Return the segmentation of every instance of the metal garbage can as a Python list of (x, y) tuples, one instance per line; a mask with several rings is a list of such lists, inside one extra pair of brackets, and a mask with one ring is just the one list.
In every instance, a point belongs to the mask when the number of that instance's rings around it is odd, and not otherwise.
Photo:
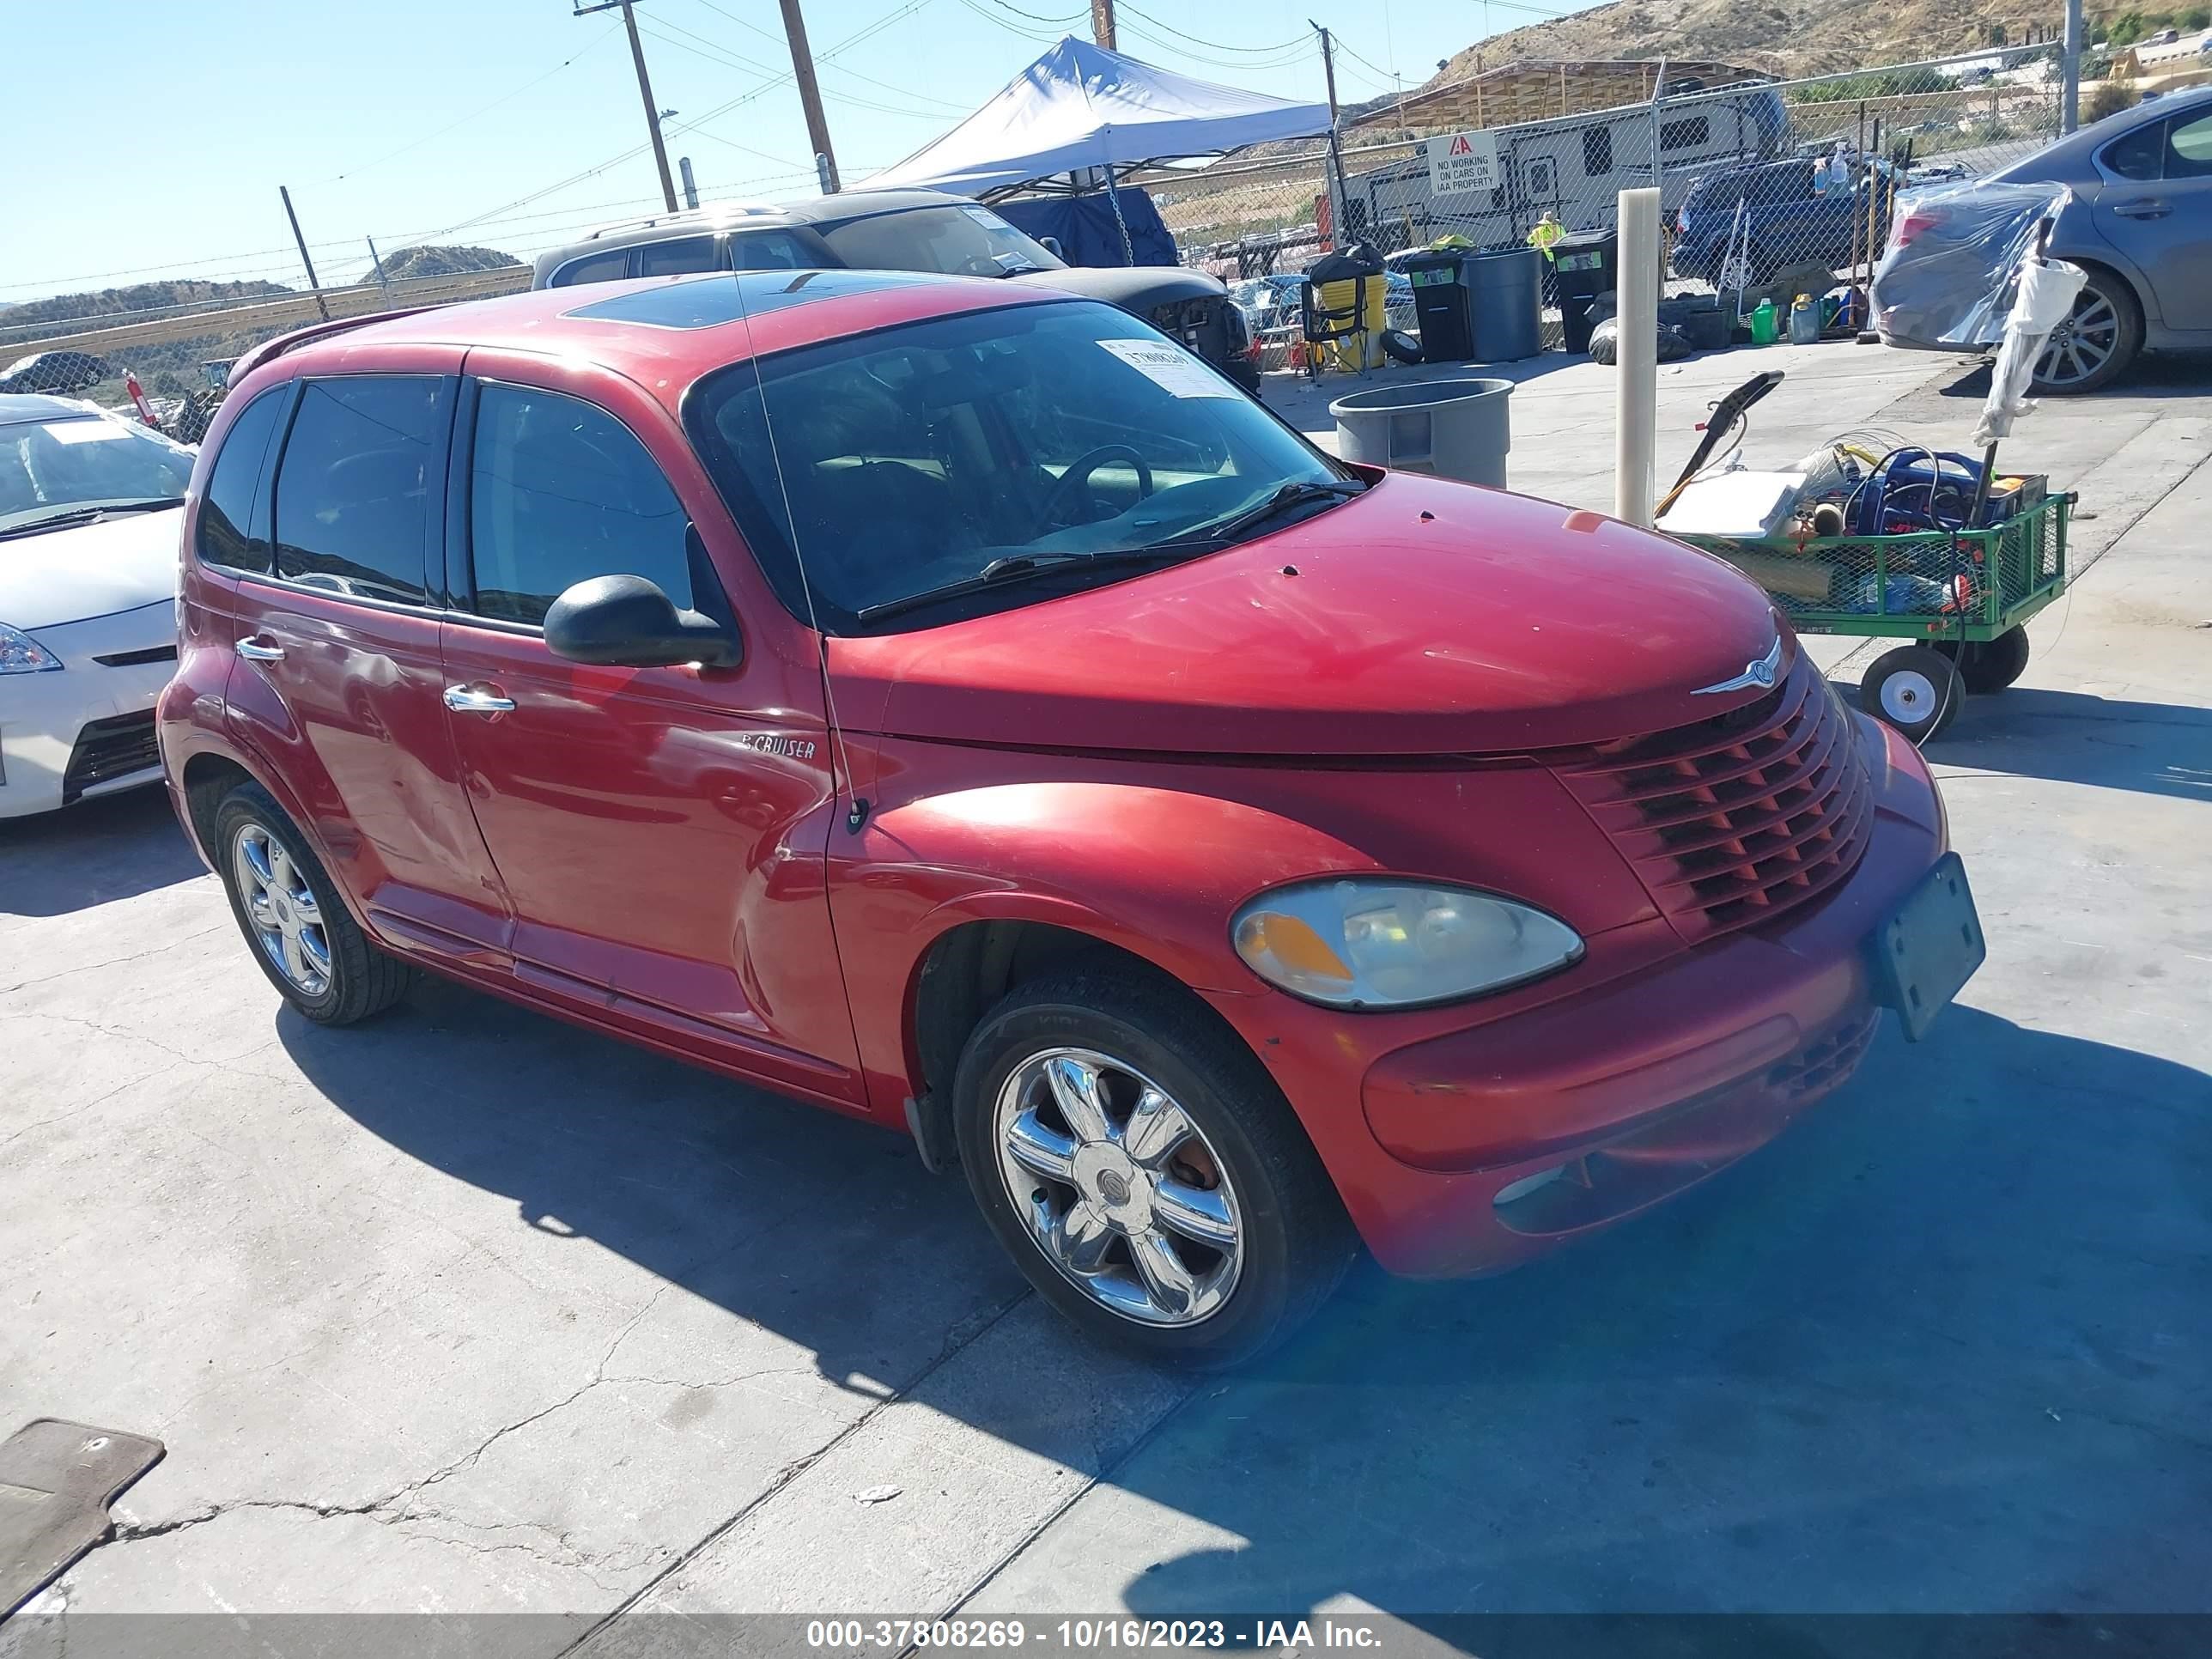
[(1537, 355), (1541, 349), (1540, 314), (1543, 257), (1536, 248), (1525, 246), (1467, 256), (1462, 270), (1473, 331), (1472, 361), (1481, 362), (1509, 362)]
[(1469, 308), (1469, 294), (1462, 281), (1467, 253), (1456, 249), (1432, 251), (1408, 257), (1401, 263), (1412, 289), (1424, 362), (1449, 362), (1469, 361), (1473, 355), (1474, 325)]
[(1338, 453), (1346, 460), (1500, 487), (1506, 485), (1506, 459), (1510, 446), (1510, 399), (1514, 382), (1494, 378), (1462, 378), (1394, 386), (1352, 394), (1329, 405), (1337, 427)]

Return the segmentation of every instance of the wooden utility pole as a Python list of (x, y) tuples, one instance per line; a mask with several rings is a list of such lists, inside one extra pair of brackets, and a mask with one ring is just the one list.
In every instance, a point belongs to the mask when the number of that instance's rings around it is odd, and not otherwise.
[(1330, 121), (1328, 135), (1331, 241), (1339, 247), (1346, 244), (1347, 228), (1344, 222), (1345, 197), (1343, 173), (1338, 129), (1338, 100), (1334, 72), (1333, 46), (1330, 30), (1308, 20), (1319, 36), (1323, 61)]
[(781, 16), (793, 60), (793, 72), (810, 138), (826, 193), (834, 194), (841, 189), (841, 182), (823, 107), (811, 54), (799, 0), (780, 0)]
[(1117, 50), (1114, 0), (1091, 0), (1091, 20), (1094, 39), (1097, 44), (1109, 50)]
[(321, 319), (325, 321), (330, 320), (330, 313), (325, 300), (290, 199), (288, 187), (280, 185), (280, 194)]
[(658, 106), (653, 94), (631, 0), (601, 0), (600, 3), (591, 5), (575, 4), (572, 15), (586, 16), (619, 6), (623, 15), (641, 98), (647, 119), (650, 142), (666, 210), (672, 213), (678, 211), (678, 200), (664, 143)]

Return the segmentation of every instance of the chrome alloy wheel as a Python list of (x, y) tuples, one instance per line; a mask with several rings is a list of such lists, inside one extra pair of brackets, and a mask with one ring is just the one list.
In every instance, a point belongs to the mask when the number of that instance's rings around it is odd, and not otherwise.
[(1234, 1289), (1244, 1259), (1239, 1208), (1223, 1163), (1183, 1109), (1164, 1091), (1125, 1062), (1093, 1050), (1056, 1047), (1031, 1054), (1014, 1070), (999, 1093), (994, 1116), (1000, 1175), (1009, 1198), (1042, 1251), (1069, 1280), (1107, 1309), (1139, 1323), (1164, 1326), (1194, 1325), (1220, 1310)]
[(2070, 314), (2052, 331), (2033, 372), (2035, 382), (2048, 387), (2065, 387), (2087, 380), (2104, 367), (2118, 346), (2120, 329), (2119, 317), (2111, 300), (2094, 288), (2086, 288), (2080, 295)]
[(321, 997), (330, 988), (331, 966), (330, 949), (318, 902), (303, 876), (282, 844), (262, 824), (250, 821), (240, 827), (234, 842), (234, 870), (248, 918), (264, 951), (288, 982), (307, 998)]

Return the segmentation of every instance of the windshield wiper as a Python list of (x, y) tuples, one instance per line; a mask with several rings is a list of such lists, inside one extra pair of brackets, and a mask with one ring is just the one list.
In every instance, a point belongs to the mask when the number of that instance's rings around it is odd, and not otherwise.
[(77, 507), (63, 510), (46, 516), (0, 527), (0, 539), (98, 522), (108, 515), (170, 508), (184, 505), (184, 497), (169, 497)]
[(1220, 544), (1256, 527), (1294, 507), (1327, 501), (1341, 501), (1363, 492), (1369, 486), (1352, 479), (1325, 483), (1298, 481), (1285, 483), (1260, 501), (1216, 523), (1153, 546), (1152, 551)]
[(1139, 563), (1170, 562), (1185, 549), (1160, 544), (1141, 548), (1109, 550), (1093, 554), (1014, 554), (994, 559), (971, 577), (860, 609), (854, 618), (864, 625), (939, 602), (1077, 568), (1109, 568)]

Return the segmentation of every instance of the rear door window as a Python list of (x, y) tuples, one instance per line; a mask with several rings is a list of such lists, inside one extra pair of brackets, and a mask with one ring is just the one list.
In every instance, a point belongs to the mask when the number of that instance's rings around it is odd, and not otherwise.
[(357, 598), (421, 605), (427, 599), (426, 555), (432, 509), (431, 486), (441, 472), (449, 383), (434, 376), (365, 375), (309, 380), (304, 386), (279, 467), (274, 504), (278, 574), (290, 580)]
[(2123, 179), (2140, 182), (2159, 181), (2165, 156), (2166, 125), (2154, 120), (2134, 130), (2106, 146), (2100, 157), (2108, 169)]
[(706, 235), (643, 245), (638, 251), (640, 256), (639, 276), (646, 276), (700, 273), (716, 270), (720, 260), (715, 237)]
[(617, 250), (575, 261), (562, 268), (552, 279), (550, 286), (563, 286), (623, 279), (628, 274), (629, 250)]
[(478, 396), (471, 471), (471, 567), (478, 615), (536, 626), (563, 589), (601, 574), (635, 574), (653, 580), (681, 608), (692, 605), (688, 516), (664, 474), (640, 440), (608, 412), (580, 399), (530, 387), (486, 381)]
[(792, 231), (775, 229), (742, 233), (731, 238), (732, 264), (736, 270), (746, 270), (811, 269), (822, 264), (821, 256)]
[(267, 390), (254, 398), (228, 429), (211, 471), (198, 525), (196, 549), (204, 563), (226, 568), (266, 574), (272, 568), (264, 493), (259, 489), (270, 441), (291, 388), (288, 385)]

